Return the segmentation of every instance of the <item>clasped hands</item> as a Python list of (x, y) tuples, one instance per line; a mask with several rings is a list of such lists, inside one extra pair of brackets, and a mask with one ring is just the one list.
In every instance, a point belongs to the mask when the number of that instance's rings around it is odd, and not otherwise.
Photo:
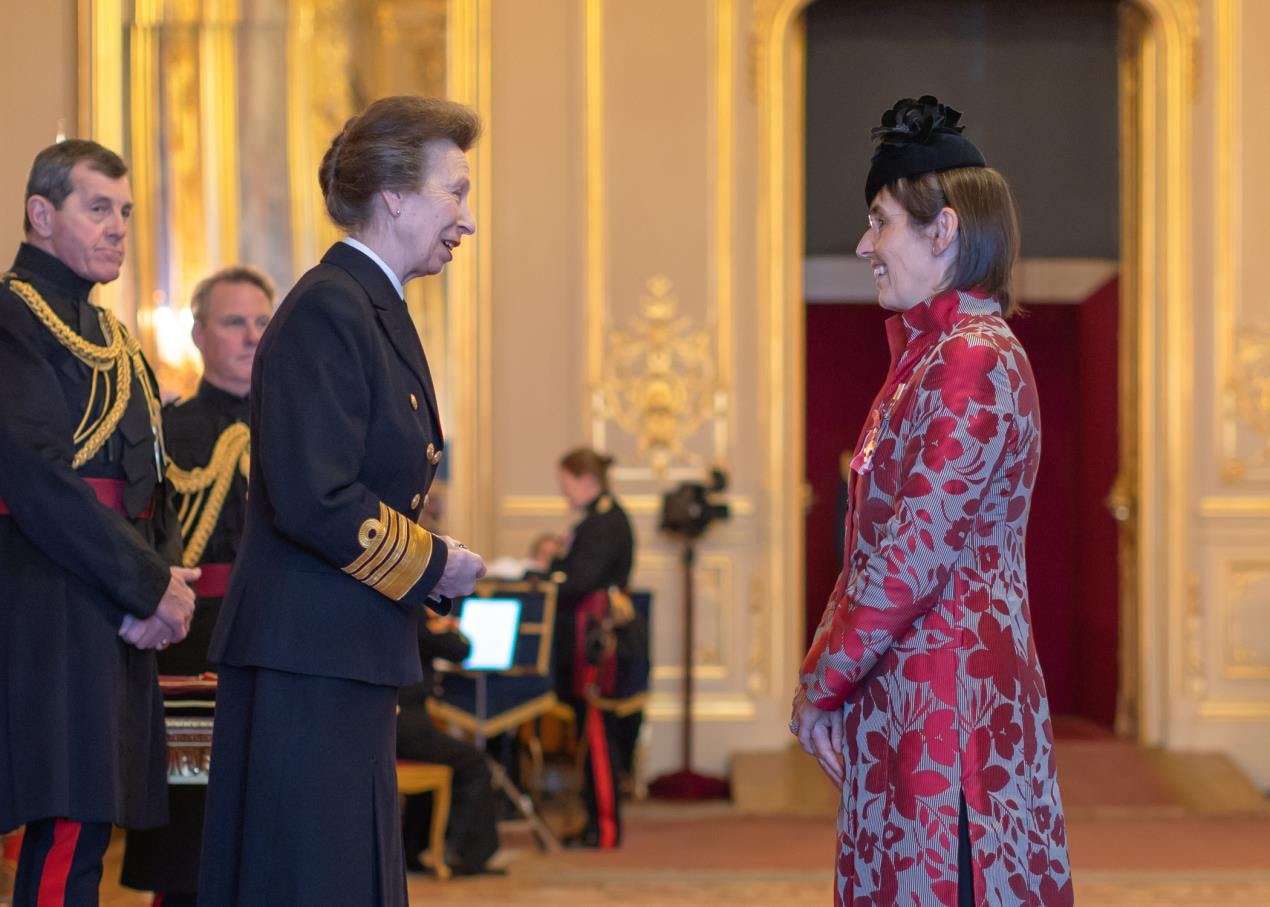
[(844, 723), (842, 710), (823, 711), (808, 700), (804, 689), (800, 686), (795, 693), (792, 706), (790, 729), (797, 737), (802, 748), (816, 759), (823, 771), (838, 787), (845, 782), (845, 767), (843, 755), (844, 742)]
[(170, 644), (181, 641), (188, 633), (195, 606), (195, 593), (190, 585), (202, 575), (199, 569), (172, 566), (170, 570), (169, 584), (153, 615), (143, 620), (126, 614), (119, 629), (119, 635), (129, 643), (142, 650), (167, 648)]

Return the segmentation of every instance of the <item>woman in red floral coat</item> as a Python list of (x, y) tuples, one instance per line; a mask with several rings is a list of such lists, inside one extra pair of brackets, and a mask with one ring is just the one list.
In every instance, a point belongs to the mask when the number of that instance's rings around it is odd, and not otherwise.
[(1008, 185), (961, 133), (960, 113), (929, 96), (901, 101), (885, 114), (866, 188), (870, 224), (856, 250), (872, 264), (881, 306), (897, 313), (886, 323), (892, 363), (855, 450), (846, 531), (845, 564), (803, 665), (790, 728), (842, 790), (838, 834), (836, 904), (1069, 905), (1073, 900), (1065, 827), (1055, 768), (1052, 727), (1029, 615), (1024, 540), (1040, 452), (1040, 421), (1033, 375), (1026, 355), (1003, 318), (1014, 311), (1008, 284), (1018, 247), (1017, 218)]

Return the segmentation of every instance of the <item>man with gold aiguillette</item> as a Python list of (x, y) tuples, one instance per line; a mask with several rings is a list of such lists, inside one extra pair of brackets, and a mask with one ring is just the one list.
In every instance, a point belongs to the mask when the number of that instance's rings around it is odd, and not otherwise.
[[(164, 409), (165, 440), (170, 458), (169, 478), (174, 488), (184, 544), (183, 564), (203, 571), (195, 586), (197, 606), (187, 639), (159, 654), (160, 673), (173, 682), (214, 670), (206, 655), (245, 522), (249, 455), (248, 401), (255, 350), (272, 315), (275, 290), (268, 276), (253, 267), (238, 265), (221, 269), (201, 281), (192, 292), (193, 340), (203, 359), (203, 377), (193, 398)], [(196, 900), (206, 787), (199, 784), (172, 784), (169, 788), (170, 823), (164, 828), (129, 832), (122, 870), (123, 885), (154, 893), (163, 907), (193, 907)]]
[(11, 269), (0, 282), (0, 591), (0, 834), (25, 824), (13, 904), (95, 905), (112, 823), (136, 829), (166, 821), (165, 732), (154, 651), (184, 639), (194, 610), (193, 582), (199, 571), (179, 567), (181, 543), (174, 510), (163, 493), (164, 456), (157, 387), (138, 345), (111, 313), (88, 302), (93, 286), (119, 277), (132, 202), (125, 164), (116, 154), (93, 142), (70, 140), (43, 150), (35, 159), (26, 190), (26, 238)]

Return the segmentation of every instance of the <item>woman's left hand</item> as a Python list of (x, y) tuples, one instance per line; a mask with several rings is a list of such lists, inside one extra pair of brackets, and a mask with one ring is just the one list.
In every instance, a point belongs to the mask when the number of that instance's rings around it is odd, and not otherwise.
[(796, 692), (793, 702), (790, 729), (798, 738), (802, 748), (816, 759), (824, 772), (838, 787), (845, 782), (845, 766), (842, 753), (844, 746), (844, 732), (842, 711), (838, 709), (831, 711), (821, 710), (807, 700), (804, 690), (800, 687)]

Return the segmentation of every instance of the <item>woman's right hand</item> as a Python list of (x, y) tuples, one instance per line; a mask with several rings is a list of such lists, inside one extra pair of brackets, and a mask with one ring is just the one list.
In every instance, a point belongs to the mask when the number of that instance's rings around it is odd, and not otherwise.
[(443, 573), (433, 590), (434, 595), (445, 598), (460, 598), (470, 595), (474, 590), (474, 583), (485, 575), (486, 569), (483, 559), (477, 554), (455, 540), (447, 536), (441, 536), (448, 548), (446, 562)]
[(803, 749), (815, 758), (824, 772), (835, 785), (841, 787), (845, 781), (845, 765), (843, 756), (844, 740), (843, 716), (841, 709), (826, 711), (819, 709), (806, 698), (805, 692), (800, 685), (793, 700), (790, 729), (798, 738)]

